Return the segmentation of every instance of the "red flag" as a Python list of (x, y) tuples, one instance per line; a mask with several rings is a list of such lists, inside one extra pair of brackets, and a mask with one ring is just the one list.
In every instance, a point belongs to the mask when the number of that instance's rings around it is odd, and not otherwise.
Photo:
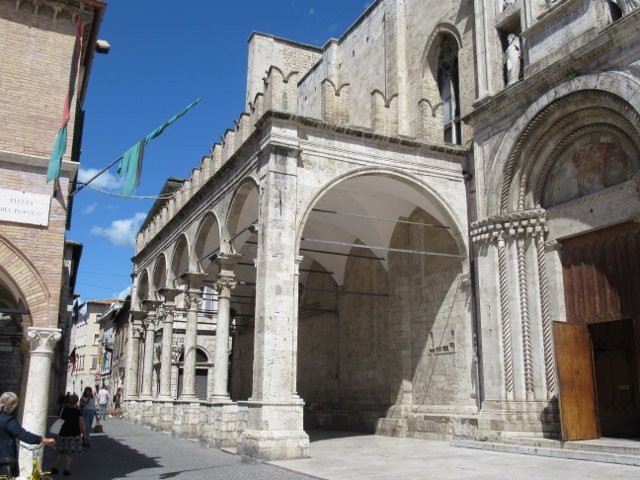
[(51, 154), (50, 161), (47, 173), (47, 181), (55, 180), (60, 176), (61, 164), (62, 158), (66, 150), (67, 136), (67, 126), (70, 119), (70, 115), (71, 103), (74, 95), (76, 79), (79, 70), (82, 51), (82, 43), (83, 25), (81, 20), (82, 14), (82, 10), (78, 17), (76, 28), (76, 36), (72, 55), (67, 94), (65, 100), (60, 128), (57, 134), (53, 149)]

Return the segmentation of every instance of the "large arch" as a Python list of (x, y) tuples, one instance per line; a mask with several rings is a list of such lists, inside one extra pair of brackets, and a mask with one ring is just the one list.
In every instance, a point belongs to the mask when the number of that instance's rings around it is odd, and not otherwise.
[(467, 308), (469, 292), (464, 280), (467, 269), (464, 228), (440, 196), (419, 179), (390, 169), (363, 169), (332, 180), (311, 199), (298, 227), (297, 249), (300, 255), (299, 274), (297, 365), (297, 391), (311, 408), (305, 411), (305, 429), (326, 428), (363, 431), (383, 431), (397, 420), (407, 420), (406, 415), (436, 412), (440, 405), (449, 404), (457, 414), (469, 414), (476, 408), (469, 396), (472, 372), (471, 332)]
[(170, 280), (175, 281), (179, 281), (180, 277), (192, 267), (192, 261), (190, 257), (190, 251), (189, 242), (186, 235), (182, 234), (178, 238), (173, 249), (171, 258), (170, 275)]
[[(602, 72), (604, 73), (581, 76), (549, 90), (530, 106), (514, 123), (510, 130), (505, 134), (486, 170), (491, 172), (485, 188), (487, 200), (485, 215), (489, 216), (495, 214), (515, 210), (520, 206), (525, 204), (520, 181), (522, 173), (534, 158), (530, 156), (523, 157), (523, 153), (537, 153), (531, 150), (537, 145), (534, 139), (538, 138), (568, 112), (573, 112), (582, 109), (608, 109), (612, 114), (603, 122), (619, 128), (626, 122), (637, 125), (640, 120), (640, 99), (636, 94), (640, 86), (640, 81), (631, 75), (615, 72)], [(528, 181), (530, 177), (524, 176), (524, 182)], [(583, 115), (582, 118), (588, 120), (589, 116)], [(545, 140), (547, 147), (551, 144)]]

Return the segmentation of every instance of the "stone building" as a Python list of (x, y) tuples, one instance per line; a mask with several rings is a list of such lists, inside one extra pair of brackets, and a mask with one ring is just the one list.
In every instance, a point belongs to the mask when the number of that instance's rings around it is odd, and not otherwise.
[[(65, 247), (65, 233), (71, 215), (69, 197), (77, 171), (82, 133), (83, 105), (88, 85), (95, 44), (105, 6), (100, 0), (83, 0), (84, 42), (68, 134), (67, 154), (63, 160), (59, 182), (46, 183), (46, 173), (68, 88), (71, 55), (75, 41), (76, 21), (80, 11), (80, 1), (0, 0), (0, 55), (1, 59), (0, 132), (0, 307), (2, 311), (0, 338), (10, 337), (9, 346), (0, 340), (9, 351), (2, 354), (2, 367), (7, 356), (11, 358), (11, 368), (3, 368), (0, 377), (0, 388), (15, 390), (21, 398), (21, 420), (24, 427), (42, 435), (45, 431), (47, 407), (50, 390), (57, 390), (58, 380), (52, 377), (52, 361), (56, 344), (60, 338), (60, 325), (72, 300), (68, 281), (69, 267), (73, 263), (77, 249)], [(31, 456), (28, 452), (20, 464), (27, 473), (31, 470)]]
[[(637, 241), (640, 90), (640, 13), (632, 2), (619, 5), (600, 0), (454, 2), (446, 6), (423, 0), (378, 0), (340, 37), (319, 48), (256, 33), (249, 40), (246, 109), (185, 180), (170, 179), (164, 189), (172, 198), (156, 201), (137, 237), (126, 383), (126, 417), (213, 445), (237, 447), (239, 453), (270, 459), (308, 456), (308, 431), (317, 427), (430, 438), (538, 436), (585, 438), (611, 433), (638, 416), (630, 406), (639, 404), (637, 362), (640, 327), (627, 319), (636, 315)], [(595, 346), (595, 372), (577, 380), (567, 368), (567, 354), (591, 367), (591, 336)], [(204, 400), (195, 394), (199, 361), (212, 367), (212, 387)], [(574, 421), (588, 417), (595, 431), (576, 437)], [(621, 367), (616, 361), (629, 365), (625, 378), (602, 380)], [(173, 372), (178, 357), (184, 375), (179, 389)], [(627, 407), (624, 412), (611, 408), (621, 391)], [(213, 353), (206, 345), (213, 335)]]
[(101, 348), (100, 361), (100, 382), (107, 387), (111, 394), (112, 398), (117, 390), (123, 388), (123, 383), (125, 374), (125, 370), (127, 339), (127, 331), (130, 309), (130, 297), (112, 302), (108, 309), (98, 320), (100, 324), (101, 336), (100, 342)]
[(101, 379), (103, 351), (104, 323), (102, 319), (116, 299), (94, 299), (86, 302), (80, 306), (78, 314), (69, 331), (70, 343), (70, 355), (75, 355), (75, 367), (72, 366), (67, 376), (66, 391), (81, 395), (85, 387), (90, 387), (95, 390), (102, 384)]

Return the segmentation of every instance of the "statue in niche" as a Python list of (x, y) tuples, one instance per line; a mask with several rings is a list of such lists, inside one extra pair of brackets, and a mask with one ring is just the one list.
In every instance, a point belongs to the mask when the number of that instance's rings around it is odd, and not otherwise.
[(612, 0), (613, 3), (619, 7), (623, 15), (626, 15), (630, 13), (634, 10), (640, 7), (640, 0)]
[(520, 79), (521, 63), (522, 58), (521, 53), (520, 37), (511, 32), (508, 36), (508, 46), (505, 53), (505, 60), (507, 72), (507, 86), (515, 83)]

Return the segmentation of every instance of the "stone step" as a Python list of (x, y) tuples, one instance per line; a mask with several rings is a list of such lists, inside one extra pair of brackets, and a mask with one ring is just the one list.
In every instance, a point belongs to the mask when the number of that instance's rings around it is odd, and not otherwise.
[[(524, 454), (560, 458), (627, 465), (640, 466), (640, 454), (635, 446), (615, 443), (607, 444), (603, 441), (579, 442), (563, 442), (547, 439), (529, 439), (519, 438), (515, 444), (514, 439), (509, 439), (510, 443), (485, 442), (481, 441), (461, 439), (454, 439), (449, 443), (455, 447), (478, 449), (498, 452)], [(528, 445), (525, 440), (531, 441)]]

